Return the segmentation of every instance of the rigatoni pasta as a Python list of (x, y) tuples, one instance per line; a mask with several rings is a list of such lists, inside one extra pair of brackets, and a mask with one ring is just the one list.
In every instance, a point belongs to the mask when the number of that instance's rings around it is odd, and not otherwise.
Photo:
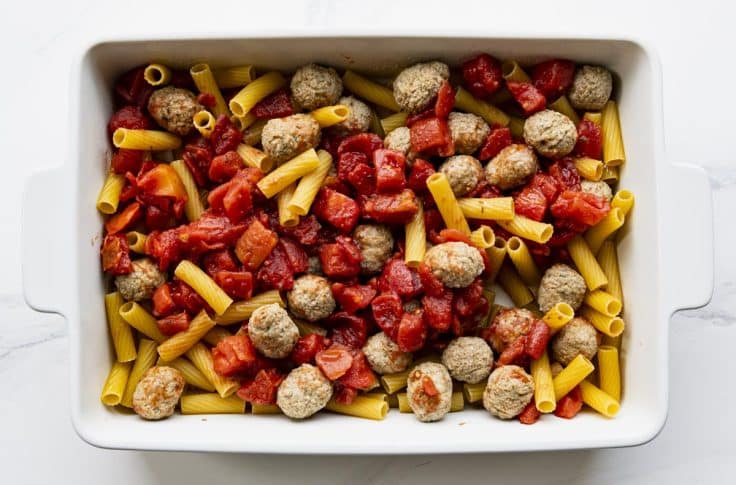
[(404, 259), (407, 265), (414, 268), (423, 262), (426, 249), (426, 233), (423, 206), (420, 200), (417, 204), (418, 210), (411, 220), (405, 227), (405, 255)]
[(107, 406), (116, 406), (121, 403), (122, 399), (130, 374), (131, 369), (133, 365), (131, 362), (114, 362), (103, 387), (101, 398), (102, 403)]
[(208, 94), (214, 97), (215, 105), (213, 109), (215, 116), (229, 115), (229, 111), (226, 103), (209, 65), (205, 63), (200, 63), (190, 67), (190, 74), (199, 92), (203, 94)]
[(315, 149), (309, 149), (280, 166), (271, 172), (258, 182), (257, 185), (261, 192), (268, 198), (272, 197), (300, 178), (314, 171), (320, 164), (320, 160)]
[(466, 219), (451, 188), (448, 180), (445, 174), (438, 172), (430, 176), (427, 180), (427, 186), (447, 227), (452, 229), (456, 229), (466, 234), (470, 235), (470, 229)]
[(118, 362), (127, 362), (134, 361), (137, 355), (131, 327), (120, 315), (120, 308), (125, 303), (119, 292), (113, 292), (105, 295), (105, 302), (106, 312), (110, 333)]
[(149, 369), (154, 366), (157, 357), (156, 348), (156, 342), (146, 339), (141, 339), (137, 351), (137, 357), (129, 373), (127, 382), (125, 386), (125, 390), (120, 400), (120, 404), (130, 409), (133, 405), (133, 396), (137, 385), (145, 372)]
[(397, 112), (401, 110), (394, 99), (392, 91), (388, 88), (365, 78), (348, 69), (343, 76), (343, 83), (345, 88), (359, 97), (379, 106)]
[(299, 216), (303, 216), (308, 214), (312, 204), (328, 173), (333, 166), (332, 157), (326, 150), (320, 150), (316, 153), (319, 159), (319, 163), (314, 170), (306, 175), (299, 181), (295, 191), (289, 202), (288, 207), (292, 212)]
[(285, 85), (286, 81), (282, 74), (276, 71), (272, 71), (254, 80), (248, 84), (231, 99), (228, 106), (234, 115), (241, 118), (247, 115), (252, 108), (261, 100), (270, 94), (276, 91)]
[(168, 132), (152, 130), (118, 128), (113, 134), (113, 143), (115, 147), (127, 149), (157, 151), (178, 149), (181, 145), (181, 139), (177, 136)]
[(224, 292), (211, 277), (190, 261), (183, 259), (177, 266), (174, 272), (176, 276), (194, 289), (215, 311), (217, 315), (222, 315), (234, 300)]
[(187, 330), (182, 331), (171, 337), (157, 347), (157, 352), (164, 361), (171, 361), (182, 355), (200, 340), (210, 330), (217, 324), (209, 317), (206, 311), (202, 310), (191, 322)]
[(509, 197), (499, 197), (490, 199), (480, 198), (462, 198), (457, 201), (465, 217), (473, 219), (486, 220), (499, 220), (510, 221), (514, 219), (514, 205), (513, 198)]
[(195, 414), (244, 414), (246, 405), (245, 401), (236, 396), (232, 396), (225, 398), (220, 397), (217, 393), (206, 393), (204, 394), (189, 394), (181, 397), (181, 408), (182, 414), (188, 415)]

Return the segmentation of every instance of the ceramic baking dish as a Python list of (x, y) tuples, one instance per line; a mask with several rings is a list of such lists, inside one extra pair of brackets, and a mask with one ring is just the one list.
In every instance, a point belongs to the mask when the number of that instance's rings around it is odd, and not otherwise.
[[(485, 35), (339, 35), (316, 36), (271, 34), (248, 37), (149, 39), (103, 41), (89, 46), (75, 66), (70, 103), (69, 156), (60, 167), (34, 175), (26, 186), (23, 220), (23, 261), (25, 298), (36, 310), (62, 314), (69, 321), (71, 377), (72, 419), (79, 436), (93, 445), (111, 448), (317, 454), (382, 454), (482, 452), (610, 447), (641, 444), (655, 437), (666, 421), (668, 402), (668, 319), (675, 310), (706, 304), (713, 290), (711, 193), (702, 169), (668, 163), (663, 147), (661, 71), (653, 52), (636, 41), (595, 38), (489, 37)], [(627, 325), (622, 351), (624, 395), (620, 414), (612, 421), (587, 411), (572, 420), (548, 419), (529, 427), (492, 418), (483, 410), (448, 414), (440, 423), (422, 424), (411, 415), (392, 412), (382, 423), (325, 413), (303, 422), (293, 422), (282, 416), (218, 415), (204, 417), (179, 415), (153, 424), (102, 406), (98, 397), (112, 358), (105, 321), (102, 278), (99, 263), (102, 220), (94, 205), (106, 171), (105, 161), (109, 148), (105, 127), (112, 110), (110, 92), (114, 78), (131, 67), (157, 59), (181, 67), (206, 59), (214, 67), (248, 62), (262, 69), (291, 70), (309, 60), (383, 76), (418, 60), (437, 59), (453, 64), (481, 51), (529, 63), (554, 56), (607, 66), (616, 73), (616, 89), (628, 159), (620, 184), (636, 193), (636, 207), (618, 246), (626, 301), (625, 318)]]

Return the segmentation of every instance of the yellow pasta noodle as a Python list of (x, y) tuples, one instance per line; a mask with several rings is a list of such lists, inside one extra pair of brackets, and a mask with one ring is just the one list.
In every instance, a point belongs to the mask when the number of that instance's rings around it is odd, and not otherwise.
[(117, 128), (113, 134), (113, 145), (118, 148), (155, 151), (172, 150), (181, 147), (181, 139), (177, 136), (167, 132), (154, 130), (129, 129), (123, 128)]
[(280, 409), (277, 405), (267, 405), (251, 404), (251, 410), (252, 414), (257, 415), (267, 415), (280, 414), (282, 413)]
[(141, 339), (138, 346), (137, 357), (129, 374), (125, 389), (120, 402), (125, 407), (131, 408), (133, 403), (133, 396), (137, 385), (145, 372), (149, 369), (154, 366), (157, 357), (156, 350), (156, 342), (146, 339)]
[(211, 135), (213, 131), (215, 126), (216, 120), (212, 113), (206, 110), (201, 110), (194, 115), (192, 119), (194, 126), (202, 136), (207, 137)]
[(461, 110), (475, 114), (483, 118), (489, 124), (494, 125), (507, 126), (511, 119), (501, 110), (481, 100), (477, 99), (464, 89), (459, 87), (456, 94), (455, 101), (455, 107)]
[(578, 115), (575, 110), (570, 103), (567, 97), (563, 95), (548, 105), (549, 109), (556, 111), (564, 115), (570, 119), (576, 127), (580, 124), (580, 119)]
[(583, 119), (590, 121), (599, 126), (601, 125), (601, 120), (602, 116), (600, 112), (586, 112), (583, 117)]
[(387, 401), (368, 398), (361, 396), (357, 396), (351, 404), (342, 404), (332, 399), (327, 403), (326, 408), (331, 411), (342, 414), (358, 417), (376, 420), (383, 420), (388, 412), (389, 407)]
[(405, 126), (408, 118), (408, 113), (403, 112), (399, 112), (389, 116), (385, 118), (381, 119), (380, 123), (385, 134), (389, 133), (397, 128)]
[(462, 391), (452, 392), (451, 405), (450, 412), (458, 412), (464, 410), (464, 399)]
[(447, 227), (452, 229), (456, 229), (468, 235), (470, 234), (470, 229), (466, 219), (456, 199), (445, 174), (440, 172), (436, 172), (429, 177), (426, 182), (428, 188)]
[(262, 132), (268, 120), (264, 119), (257, 120), (251, 115), (247, 115), (246, 118), (251, 117), (254, 119), (250, 124), (249, 123), (243, 133), (243, 141), (245, 145), (254, 146), (260, 144), (262, 139)]
[(390, 374), (385, 374), (380, 377), (380, 381), (382, 386), (388, 394), (392, 394), (406, 387), (407, 383), (407, 379), (410, 371), (410, 369), (401, 372)]
[(114, 362), (102, 389), (101, 398), (102, 403), (107, 406), (116, 406), (121, 402), (132, 367), (132, 362)]
[(226, 329), (220, 326), (217, 326), (210, 329), (205, 335), (202, 340), (210, 345), (215, 346), (219, 343), (219, 341), (227, 337), (232, 336), (232, 333)]
[(385, 133), (381, 124), (381, 121), (376, 112), (375, 109), (371, 109), (370, 114), (371, 112), (369, 127), (369, 132), (376, 134), (382, 138), (385, 137)]
[(301, 319), (295, 318), (293, 319), (299, 330), (300, 336), (304, 336), (312, 334), (316, 334), (324, 336), (328, 335), (327, 334), (327, 330), (319, 325), (314, 323), (308, 322)]
[(584, 306), (578, 311), (587, 319), (601, 332), (611, 337), (617, 337), (622, 334), (625, 327), (624, 321), (619, 316), (609, 316), (599, 312), (587, 306)]
[(283, 75), (276, 71), (272, 71), (252, 81), (237, 93), (230, 101), (229, 105), (230, 109), (235, 116), (242, 117), (248, 114), (255, 105), (264, 98), (286, 85), (286, 80)]
[(277, 196), (277, 207), (280, 225), (284, 227), (291, 227), (296, 226), (299, 222), (299, 215), (290, 209), (290, 205), (293, 195), (296, 189), (296, 183), (293, 183), (280, 191)]
[(574, 316), (574, 310), (568, 303), (562, 302), (558, 302), (543, 316), (543, 320), (553, 333), (565, 326)]
[(283, 164), (271, 172), (257, 183), (258, 187), (267, 198), (271, 198), (294, 182), (298, 179), (310, 173), (318, 167), (320, 162), (317, 152), (313, 149), (309, 149)]
[(159, 362), (163, 365), (177, 369), (181, 372), (187, 384), (209, 392), (214, 392), (215, 388), (207, 378), (195, 365), (185, 358), (178, 358), (168, 362), (165, 362), (159, 358)]
[(161, 358), (165, 361), (171, 361), (182, 355), (201, 339), (216, 323), (208, 316), (206, 311), (202, 310), (191, 322), (187, 329), (177, 333), (168, 339), (160, 345), (157, 350)]
[(409, 404), (407, 393), (398, 393), (397, 395), (399, 412), (404, 413), (411, 413), (413, 412)]
[(513, 138), (518, 139), (523, 139), (523, 128), (525, 123), (524, 119), (512, 116), (511, 116), (509, 121), (508, 126)]
[(620, 300), (614, 296), (602, 290), (595, 290), (586, 294), (584, 298), (584, 303), (595, 310), (596, 310), (605, 315), (613, 317), (619, 314), (622, 308), (622, 304)]
[(129, 247), (131, 251), (141, 254), (145, 254), (145, 244), (147, 239), (147, 235), (137, 231), (130, 231), (126, 233), (126, 238)]
[(558, 401), (572, 390), (576, 386), (582, 382), (589, 374), (593, 372), (594, 368), (593, 364), (585, 357), (579, 353), (553, 380), (555, 400)]
[[(254, 125), (259, 121), (255, 116), (250, 113), (242, 117), (234, 116), (230, 117), (232, 122), (239, 131), (247, 133), (247, 130)], [(258, 143), (260, 143), (260, 130), (259, 133)], [(259, 126), (262, 130), (263, 125)], [(259, 120), (262, 121), (267, 121), (265, 120)]]
[(237, 151), (247, 166), (260, 169), (263, 173), (267, 173), (271, 171), (273, 167), (273, 162), (266, 153), (258, 149), (248, 145), (240, 144), (237, 149)]
[(611, 203), (611, 207), (619, 209), (624, 217), (627, 215), (632, 208), (634, 203), (634, 194), (630, 191), (625, 189), (621, 189), (616, 192), (613, 197)]
[(604, 166), (602, 162), (593, 158), (583, 157), (574, 158), (574, 163), (577, 170), (584, 179), (592, 181), (599, 181), (602, 177)]
[(618, 109), (615, 101), (609, 100), (604, 107), (602, 111), (601, 127), (603, 151), (603, 161), (607, 166), (614, 167), (623, 164), (626, 160), (624, 147), (620, 124)]
[(532, 360), (531, 365), (531, 372), (534, 383), (534, 393), (535, 405), (538, 411), (542, 413), (549, 413), (555, 410), (556, 404), (555, 393), (548, 355), (546, 350), (539, 359)]
[(350, 109), (344, 105), (334, 105), (320, 108), (313, 110), (310, 114), (318, 123), (321, 128), (329, 127), (345, 121), (350, 116)]
[(149, 85), (153, 86), (166, 86), (171, 80), (171, 70), (163, 64), (151, 63), (144, 70), (144, 78)]
[(483, 394), (487, 385), (487, 380), (483, 381), (475, 384), (463, 383), (463, 392), (465, 399), (468, 403), (475, 403), (481, 401), (483, 397)]
[(137, 355), (131, 327), (121, 316), (119, 312), (120, 308), (125, 303), (119, 292), (107, 293), (104, 298), (109, 329), (118, 362), (129, 362), (135, 360)]
[(493, 246), (485, 250), (489, 258), (491, 267), (491, 272), (488, 278), (490, 282), (494, 282), (506, 256), (507, 251), (506, 242), (502, 237), (495, 237)]
[(617, 254), (615, 243), (612, 241), (605, 241), (598, 252), (597, 257), (600, 266), (607, 279), (606, 291), (621, 302), (623, 307), (623, 293), (620, 279)]
[(185, 353), (188, 358), (197, 368), (212, 384), (220, 396), (224, 398), (233, 394), (240, 387), (238, 381), (221, 376), (215, 372), (212, 356), (210, 351), (203, 343), (197, 343)]
[(118, 308), (120, 316), (132, 327), (151, 339), (159, 343), (163, 342), (168, 338), (160, 331), (155, 318), (151, 315), (141, 306), (135, 302), (127, 302)]
[(411, 267), (416, 267), (423, 262), (426, 249), (426, 230), (425, 226), (423, 206), (420, 200), (417, 200), (418, 209), (412, 218), (410, 222), (405, 225), (405, 263)]
[(547, 243), (553, 234), (554, 229), (551, 224), (539, 222), (516, 214), (512, 220), (498, 220), (497, 223), (507, 231), (519, 237), (539, 243)]
[(223, 115), (229, 116), (229, 111), (226, 103), (209, 65), (205, 63), (200, 63), (190, 67), (190, 74), (196, 86), (200, 93), (213, 95), (216, 105), (212, 108), (216, 117)]
[(502, 266), (496, 277), (498, 282), (517, 307), (523, 307), (534, 301), (534, 296), (524, 283), (510, 263), (507, 260)]
[(388, 88), (363, 77), (348, 69), (343, 76), (343, 83), (346, 89), (359, 97), (364, 99), (374, 104), (396, 112), (400, 111), (400, 108), (394, 99), (392, 90)]
[(109, 215), (116, 213), (119, 203), (119, 198), (127, 179), (124, 176), (109, 172), (101, 189), (97, 201), (96, 206), (99, 212)]
[(217, 315), (222, 315), (227, 309), (233, 301), (215, 282), (215, 281), (200, 268), (193, 263), (187, 260), (183, 260), (177, 266), (174, 273), (178, 278), (186, 283), (190, 286), (210, 305)]
[(200, 194), (193, 176), (186, 164), (183, 160), (175, 160), (170, 163), (170, 165), (178, 175), (183, 185), (187, 195), (187, 200), (185, 204), (184, 211), (186, 216), (189, 221), (194, 221), (199, 219), (204, 211), (204, 206), (200, 198)]
[(597, 356), (598, 362), (598, 369), (599, 383), (601, 390), (608, 394), (617, 401), (620, 401), (621, 395), (621, 381), (619, 355), (617, 348), (609, 345), (601, 345), (598, 350)]
[(252, 82), (255, 77), (255, 68), (251, 65), (244, 65), (225, 68), (220, 68), (212, 70), (217, 85), (222, 89), (226, 89), (240, 87)]
[(514, 202), (512, 197), (499, 197), (495, 198), (462, 198), (457, 201), (465, 217), (472, 219), (487, 220), (504, 220), (509, 221), (514, 218)]
[(528, 286), (534, 288), (538, 287), (541, 279), (541, 274), (539, 269), (533, 259), (524, 241), (515, 236), (509, 239), (506, 245), (508, 254), (510, 259), (524, 283)]
[(585, 239), (592, 253), (596, 254), (605, 240), (624, 225), (625, 218), (620, 209), (615, 207), (614, 206), (609, 212), (599, 223), (589, 229), (585, 234)]
[(609, 418), (615, 417), (618, 413), (620, 409), (619, 403), (611, 396), (594, 385), (589, 382), (584, 380), (580, 384), (581, 393), (583, 402), (601, 414)]
[(386, 402), (388, 402), (388, 394), (384, 392), (378, 391), (373, 391), (362, 394), (362, 396), (367, 398), (374, 399), (382, 400)]
[(507, 81), (526, 83), (530, 83), (531, 79), (516, 60), (507, 60), (502, 63), (502, 74), (503, 78)]
[(276, 303), (284, 308), (285, 304), (280, 294), (277, 290), (270, 290), (254, 296), (251, 299), (233, 302), (230, 306), (223, 314), (215, 317), (216, 324), (225, 325), (233, 324), (247, 320), (254, 311), (261, 306), (269, 304)]
[(181, 412), (185, 415), (202, 414), (245, 414), (246, 402), (236, 396), (232, 396), (225, 398), (220, 397), (217, 393), (203, 393), (201, 394), (195, 394), (183, 395), (180, 399)]
[(319, 160), (319, 164), (312, 172), (307, 174), (301, 178), (291, 199), (288, 206), (291, 211), (299, 216), (307, 215), (316, 196), (322, 184), (333, 165), (331, 155), (325, 150), (319, 150), (317, 153)]
[(592, 252), (585, 241), (581, 236), (577, 236), (569, 242), (567, 246), (571, 258), (574, 262), (579, 272), (583, 277), (589, 290), (592, 291), (604, 287), (608, 282), (606, 277)]
[(482, 224), (479, 228), (471, 232), (470, 238), (472, 243), (479, 247), (483, 249), (489, 248), (494, 246), (495, 240), (495, 235), (493, 231), (490, 227)]
[(605, 165), (603, 169), (603, 174), (602, 172), (601, 180), (605, 181), (609, 183), (613, 183), (619, 179), (619, 166), (613, 166)]

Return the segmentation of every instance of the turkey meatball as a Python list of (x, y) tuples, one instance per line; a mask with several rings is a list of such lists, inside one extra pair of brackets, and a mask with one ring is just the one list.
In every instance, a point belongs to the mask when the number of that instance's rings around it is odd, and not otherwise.
[(531, 116), (524, 121), (523, 136), (526, 143), (532, 146), (542, 156), (555, 159), (568, 155), (574, 148), (577, 141), (577, 129), (574, 124), (567, 116), (552, 110), (546, 109)]
[(530, 330), (535, 319), (535, 315), (530, 310), (519, 308), (507, 308), (499, 311), (495, 316), (489, 330), (489, 340), (494, 351), (500, 354), (510, 345), (520, 337), (526, 335)]
[(423, 422), (439, 421), (450, 411), (452, 396), (452, 381), (450, 375), (445, 367), (438, 363), (426, 362), (416, 366), (411, 370), (407, 379), (407, 397), (411, 408), (417, 419)]
[(493, 362), (493, 354), (491, 349), (487, 343), (482, 338), (476, 337), (459, 337), (449, 343), (442, 355), (442, 364), (446, 367), (453, 378), (459, 381), (474, 384), (480, 382), (489, 376)]
[(384, 147), (388, 149), (399, 151), (405, 155), (407, 163), (413, 162), (416, 157), (416, 153), (411, 150), (410, 129), (407, 127), (403, 126), (395, 129), (388, 133), (384, 139)]
[(514, 365), (509, 365), (496, 368), (490, 376), (483, 395), (483, 405), (491, 414), (502, 419), (511, 419), (520, 414), (532, 399), (534, 391), (534, 383), (532, 377), (521, 367)]
[(569, 364), (574, 358), (581, 354), (588, 359), (592, 359), (597, 352), (600, 341), (600, 336), (593, 325), (585, 319), (580, 317), (575, 317), (568, 323), (553, 337), (551, 347), (552, 353), (551, 358), (565, 366)]
[(148, 420), (159, 420), (172, 415), (184, 389), (185, 383), (183, 376), (179, 370), (165, 366), (154, 366), (146, 371), (136, 386), (133, 396), (133, 410), (141, 417)]
[(379, 332), (368, 339), (362, 350), (373, 370), (379, 374), (390, 374), (404, 371), (412, 363), (412, 354), (408, 352), (402, 352), (396, 343), (389, 338), (384, 332)]
[(574, 76), (572, 85), (569, 91), (568, 96), (570, 102), (574, 108), (582, 110), (601, 110), (605, 105), (609, 99), (612, 91), (612, 76), (609, 70), (602, 67), (585, 65), (577, 69)]
[(303, 364), (290, 372), (280, 385), (277, 391), (277, 405), (285, 415), (293, 419), (303, 419), (311, 416), (326, 406), (332, 395), (332, 386), (330, 382), (317, 367), (309, 364)]
[(394, 98), (403, 111), (411, 113), (416, 113), (427, 107), (432, 99), (436, 97), (443, 82), (449, 78), (449, 67), (443, 63), (435, 61), (416, 64), (407, 68), (400, 72), (393, 82), (393, 92)]
[(611, 188), (606, 182), (602, 181), (597, 181), (581, 180), (581, 191), (589, 193), (604, 198), (610, 202), (613, 196)]
[(587, 289), (584, 279), (580, 274), (569, 266), (564, 264), (555, 264), (546, 270), (541, 280), (538, 292), (537, 298), (540, 310), (545, 313), (551, 309), (554, 305), (561, 302), (569, 304), (574, 310), (578, 309), (582, 303), (585, 294)]
[(314, 64), (309, 64), (299, 68), (292, 77), (290, 85), (292, 96), (297, 103), (306, 110), (313, 110), (322, 107), (336, 104), (342, 93), (343, 87), (342, 81), (337, 73), (333, 68), (325, 67)]
[(141, 258), (132, 262), (133, 269), (131, 273), (115, 277), (115, 284), (123, 299), (130, 301), (138, 301), (151, 298), (156, 288), (164, 283), (166, 279), (165, 274), (160, 271), (156, 264), (152, 262), (149, 258)]
[(386, 226), (373, 224), (360, 224), (353, 230), (353, 238), (360, 249), (362, 257), (361, 264), (361, 269), (364, 274), (373, 274), (381, 271), (385, 263), (391, 256), (393, 252), (394, 240), (390, 230)]
[(274, 303), (262, 306), (253, 312), (248, 323), (248, 334), (253, 344), (260, 353), (269, 358), (284, 358), (288, 356), (299, 338), (298, 328), (283, 308)]
[(428, 265), (434, 276), (438, 278), (444, 285), (450, 288), (463, 288), (471, 284), (484, 270), (484, 263), (478, 249), (463, 242), (454, 241), (439, 244), (427, 250), (425, 254), (424, 263)]
[(490, 131), (488, 124), (480, 117), (474, 114), (470, 113), (450, 112), (448, 120), (448, 124), (456, 153), (461, 154), (471, 154), (479, 149), (486, 139)]
[(346, 136), (369, 131), (372, 115), (372, 111), (368, 105), (352, 96), (347, 96), (340, 99), (338, 104), (347, 106), (350, 112), (347, 118), (343, 121), (331, 127), (331, 131), (341, 136)]
[(168, 86), (154, 91), (151, 95), (148, 102), (148, 111), (159, 126), (172, 133), (182, 136), (188, 135), (194, 129), (193, 120), (193, 116), (201, 110), (205, 109), (202, 105), (197, 102), (197, 96), (189, 90)]
[(311, 275), (307, 274), (300, 277), (294, 281), (293, 289), (287, 293), (287, 298), (289, 309), (296, 317), (303, 318), (311, 322), (317, 321), (327, 317), (335, 310), (336, 303), (333, 297), (330, 285), (327, 279), (321, 276)]
[(452, 190), (456, 197), (462, 197), (472, 190), (483, 178), (483, 167), (477, 159), (469, 155), (457, 155), (449, 158), (439, 167), (439, 171), (445, 174)]
[(512, 144), (501, 150), (487, 165), (485, 169), (486, 178), (488, 182), (502, 190), (507, 190), (515, 188), (523, 184), (537, 172), (538, 168), (537, 158), (533, 151), (529, 146), (521, 144)]
[(320, 138), (320, 127), (316, 120), (308, 114), (295, 114), (282, 118), (275, 118), (268, 121), (264, 127), (261, 136), (263, 149), (275, 163), (280, 163), (287, 161), (305, 151), (318, 145)]

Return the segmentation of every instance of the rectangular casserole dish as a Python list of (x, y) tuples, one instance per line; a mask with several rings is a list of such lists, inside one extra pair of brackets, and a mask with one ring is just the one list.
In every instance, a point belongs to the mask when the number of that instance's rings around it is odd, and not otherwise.
[[(332, 35), (325, 36), (266, 34), (250, 37), (111, 40), (90, 45), (73, 68), (68, 158), (63, 166), (35, 175), (26, 187), (23, 221), (24, 291), (28, 304), (37, 310), (60, 313), (68, 319), (70, 332), (72, 420), (79, 435), (94, 446), (128, 449), (325, 454), (385, 454), (520, 451), (630, 446), (651, 440), (663, 426), (667, 415), (668, 319), (675, 310), (706, 304), (713, 290), (711, 192), (703, 170), (690, 166), (668, 164), (663, 149), (660, 67), (652, 51), (635, 41), (597, 38), (493, 37), (482, 35)], [(153, 423), (103, 407), (98, 395), (112, 359), (106, 329), (99, 255), (102, 222), (94, 204), (105, 174), (108, 150), (106, 124), (112, 111), (111, 86), (116, 76), (133, 66), (156, 60), (183, 67), (206, 59), (213, 67), (253, 62), (262, 73), (266, 69), (291, 70), (311, 60), (375, 75), (387, 75), (415, 61), (437, 59), (456, 65), (477, 52), (488, 52), (499, 58), (513, 58), (526, 63), (556, 56), (606, 66), (618, 76), (615, 84), (628, 160), (619, 184), (637, 194), (636, 206), (622, 236), (619, 253), (626, 306), (624, 317), (627, 323), (622, 352), (624, 390), (620, 414), (612, 421), (587, 411), (573, 420), (550, 419), (528, 427), (491, 418), (482, 409), (453, 413), (434, 425), (420, 423), (411, 415), (392, 413), (381, 423), (325, 413), (304, 422), (293, 422), (282, 416), (181, 416)], [(687, 221), (687, 239), (679, 228)]]

